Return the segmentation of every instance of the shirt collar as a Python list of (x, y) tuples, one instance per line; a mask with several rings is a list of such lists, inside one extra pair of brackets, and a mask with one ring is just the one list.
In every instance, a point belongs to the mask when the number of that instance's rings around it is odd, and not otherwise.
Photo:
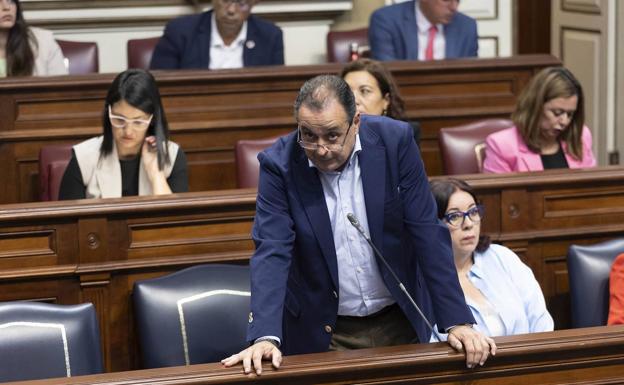
[(211, 34), (210, 43), (211, 47), (231, 47), (244, 44), (247, 36), (247, 21), (244, 22), (239, 33), (235, 39), (230, 46), (226, 46), (219, 32), (217, 27), (216, 18), (213, 11), (211, 18)]
[[(416, 1), (415, 4), (416, 21), (418, 30), (422, 34), (427, 34), (432, 24), (426, 17), (421, 10), (418, 1)], [(443, 32), (444, 24), (438, 24), (436, 25), (438, 32)]]
[(473, 253), (473, 265), (468, 273), (477, 277), (481, 279), (483, 276), (483, 271), (482, 267), (483, 261), (483, 254), (475, 250)]
[[(359, 133), (356, 135), (354, 147), (345, 167), (350, 167), (352, 164), (355, 157), (358, 153), (362, 151), (362, 148), (359, 136)], [(308, 157), (308, 161), (309, 167), (312, 167), (316, 168), (316, 166)], [(334, 174), (338, 174), (341, 172), (335, 171), (333, 172), (325, 172), (328, 173)], [(318, 170), (322, 173), (323, 171)]]

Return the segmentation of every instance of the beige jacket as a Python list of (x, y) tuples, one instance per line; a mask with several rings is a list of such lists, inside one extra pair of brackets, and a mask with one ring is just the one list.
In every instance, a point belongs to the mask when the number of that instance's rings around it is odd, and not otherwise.
[[(121, 168), (115, 144), (113, 143), (112, 153), (105, 157), (100, 157), (100, 148), (103, 141), (103, 136), (93, 138), (89, 139), (74, 146), (73, 147), (86, 189), (86, 198), (114, 198), (122, 196), (122, 183)], [(151, 195), (153, 194), (150, 182), (142, 162), (141, 162), (139, 173), (139, 195)], [(179, 147), (176, 143), (169, 141), (168, 146), (169, 154), (171, 161), (168, 165), (165, 165), (164, 171), (167, 178), (170, 176), (177, 154)]]
[(37, 46), (32, 46), (35, 57), (35, 64), (33, 72), (33, 76), (41, 76), (64, 75), (68, 74), (68, 70), (65, 65), (63, 54), (51, 31), (35, 27), (29, 27), (33, 34), (37, 42)]

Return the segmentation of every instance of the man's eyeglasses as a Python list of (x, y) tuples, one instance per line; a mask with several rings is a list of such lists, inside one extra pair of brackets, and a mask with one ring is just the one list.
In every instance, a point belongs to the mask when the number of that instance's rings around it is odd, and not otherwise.
[(232, 6), (230, 5), (235, 5), (242, 11), (248, 11), (251, 7), (251, 0), (220, 0), (221, 4), (222, 4), (227, 7)]
[(127, 126), (135, 131), (139, 131), (146, 130), (149, 126), (154, 115), (150, 115), (149, 119), (146, 120), (142, 119), (129, 119), (118, 115), (114, 115), (110, 106), (108, 107), (109, 113), (109, 118), (111, 125), (117, 128), (124, 128)]
[(349, 123), (349, 126), (347, 130), (341, 143), (335, 143), (321, 144), (310, 142), (304, 141), (301, 137), (301, 125), (298, 126), (298, 134), (297, 141), (300, 146), (305, 149), (315, 151), (322, 147), (329, 152), (338, 152), (342, 150), (349, 134), (352, 123)]
[(443, 218), (450, 225), (454, 227), (458, 227), (463, 226), (466, 217), (470, 218), (471, 221), (476, 224), (480, 222), (482, 217), (484, 213), (484, 209), (482, 205), (477, 205), (464, 212), (460, 211), (456, 211), (445, 214)]

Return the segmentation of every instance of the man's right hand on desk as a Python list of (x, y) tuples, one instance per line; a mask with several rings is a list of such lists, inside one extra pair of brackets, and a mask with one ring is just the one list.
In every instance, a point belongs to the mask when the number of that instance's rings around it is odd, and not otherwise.
[(257, 375), (262, 374), (262, 359), (271, 360), (274, 367), (278, 369), (282, 361), (282, 353), (276, 345), (269, 341), (264, 340), (255, 343), (246, 349), (223, 360), (221, 362), (224, 366), (229, 367), (233, 366), (242, 361), (245, 374), (251, 373), (252, 369), (252, 364)]

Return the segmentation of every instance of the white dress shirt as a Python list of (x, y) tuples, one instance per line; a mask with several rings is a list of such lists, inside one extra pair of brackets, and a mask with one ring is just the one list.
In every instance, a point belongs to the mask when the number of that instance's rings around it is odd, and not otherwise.
[[(425, 55), (428, 42), (429, 30), (432, 24), (425, 16), (422, 12), (419, 6), (419, 2), (415, 2), (415, 7), (416, 19), (418, 31), (418, 60), (426, 60)], [(437, 32), (434, 39), (433, 54), (433, 59), (438, 60), (445, 59), (445, 49), (444, 24), (436, 24)]]
[(243, 58), (244, 46), (247, 35), (247, 21), (245, 21), (238, 35), (230, 45), (225, 45), (225, 44), (218, 30), (214, 13), (213, 13), (211, 22), (210, 55), (209, 69), (243, 68)]

